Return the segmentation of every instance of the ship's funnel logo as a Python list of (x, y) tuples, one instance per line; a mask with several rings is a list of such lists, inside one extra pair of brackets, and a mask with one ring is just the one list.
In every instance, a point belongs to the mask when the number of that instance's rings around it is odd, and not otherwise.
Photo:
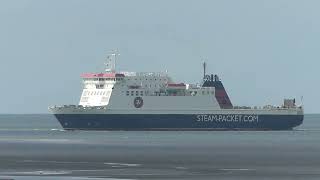
[(143, 99), (140, 97), (136, 97), (134, 100), (134, 106), (137, 108), (141, 108), (143, 105)]

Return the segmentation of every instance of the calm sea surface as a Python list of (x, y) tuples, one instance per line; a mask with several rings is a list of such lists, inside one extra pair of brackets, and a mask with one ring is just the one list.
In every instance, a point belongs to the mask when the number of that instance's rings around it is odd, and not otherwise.
[(36, 179), (81, 179), (196, 179), (284, 179), (320, 179), (320, 115), (306, 115), (303, 125), (292, 131), (248, 131), (172, 132), (154, 132), (100, 131), (96, 132), (88, 131), (64, 131), (53, 116), (49, 115), (0, 115), (0, 180), (5, 179), (25, 180)]

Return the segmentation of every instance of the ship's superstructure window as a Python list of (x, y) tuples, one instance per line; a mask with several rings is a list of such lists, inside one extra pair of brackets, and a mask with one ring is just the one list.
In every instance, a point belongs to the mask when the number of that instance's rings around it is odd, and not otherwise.
[(104, 87), (104, 85), (102, 84), (98, 84), (97, 86), (96, 84), (96, 89), (103, 89)]
[(86, 91), (84, 91), (83, 95), (86, 96), (87, 96), (88, 92)]
[(126, 91), (126, 95), (129, 96), (130, 94), (130, 92), (128, 91)]
[(81, 100), (81, 102), (87, 102), (89, 98), (90, 97), (82, 97)]

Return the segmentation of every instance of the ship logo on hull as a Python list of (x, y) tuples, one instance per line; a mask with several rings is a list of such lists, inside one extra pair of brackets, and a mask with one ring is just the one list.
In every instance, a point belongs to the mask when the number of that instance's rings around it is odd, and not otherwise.
[(136, 97), (134, 100), (134, 104), (135, 108), (141, 108), (143, 105), (143, 99), (140, 97)]

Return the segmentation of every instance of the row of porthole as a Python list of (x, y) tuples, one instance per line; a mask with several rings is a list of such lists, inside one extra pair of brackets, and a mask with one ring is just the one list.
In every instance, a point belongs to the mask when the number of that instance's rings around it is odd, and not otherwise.
[[(204, 94), (210, 95), (210, 91), (202, 91), (202, 95), (206, 95)], [(198, 94), (198, 91), (192, 91), (189, 93), (196, 95)], [(214, 95), (214, 91), (212, 91), (211, 94)]]
[(131, 96), (135, 96), (133, 95), (139, 96), (139, 93), (141, 97), (142, 95), (143, 97), (144, 93), (143, 91), (126, 91), (126, 95), (129, 96), (130, 96), (131, 93)]

